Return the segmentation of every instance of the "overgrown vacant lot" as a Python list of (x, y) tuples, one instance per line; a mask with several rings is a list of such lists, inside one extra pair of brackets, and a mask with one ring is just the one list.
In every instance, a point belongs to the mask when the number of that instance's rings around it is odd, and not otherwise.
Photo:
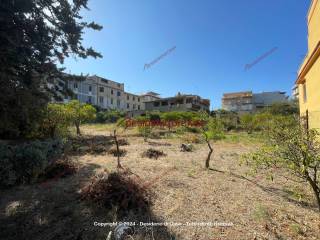
[[(6, 190), (1, 193), (0, 213), (0, 239), (106, 239), (111, 227), (96, 227), (93, 222), (132, 221), (144, 221), (181, 223), (192, 222), (198, 223), (205, 222), (234, 223), (228, 227), (187, 226), (147, 227), (143, 229), (146, 233), (143, 237), (133, 233), (132, 239), (188, 239), (192, 240), (227, 239), (320, 239), (320, 216), (310, 190), (282, 172), (277, 172), (273, 181), (267, 180), (263, 174), (252, 176), (246, 174), (249, 169), (244, 165), (239, 165), (241, 154), (255, 150), (259, 145), (247, 137), (230, 136), (225, 140), (215, 143), (210, 170), (205, 170), (204, 165), (208, 150), (205, 143), (195, 144), (192, 152), (180, 152), (180, 146), (188, 137), (175, 137), (152, 139), (146, 141), (132, 130), (119, 132), (119, 137), (128, 139), (129, 145), (119, 146), (128, 153), (120, 160), (124, 168), (129, 168), (152, 193), (152, 205), (148, 215), (136, 220), (134, 215), (121, 219), (117, 218), (116, 210), (108, 210), (80, 199), (80, 190), (91, 182), (94, 175), (109, 172), (116, 171), (117, 158), (106, 151), (112, 148), (112, 127), (101, 126), (86, 126), (82, 132), (89, 138), (95, 135), (110, 137), (105, 151), (76, 154), (69, 158), (80, 166), (76, 174), (63, 178), (52, 179), (47, 182)], [(141, 156), (150, 148), (162, 151), (166, 154), (156, 159)]]

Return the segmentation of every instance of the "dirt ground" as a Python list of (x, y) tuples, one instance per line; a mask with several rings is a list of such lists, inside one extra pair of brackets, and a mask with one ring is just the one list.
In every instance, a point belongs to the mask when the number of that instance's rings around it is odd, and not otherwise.
[[(246, 143), (233, 143), (222, 141), (214, 144), (214, 152), (209, 170), (203, 169), (208, 150), (206, 144), (194, 144), (194, 152), (180, 152), (180, 146), (183, 142), (180, 138), (157, 139), (149, 139), (146, 143), (143, 138), (125, 133), (120, 133), (128, 140), (129, 145), (120, 147), (127, 150), (127, 154), (121, 158), (122, 165), (129, 168), (143, 180), (153, 193), (153, 205), (151, 209), (152, 215), (149, 221), (169, 223), (167, 227), (161, 229), (157, 236), (153, 236), (153, 231), (157, 233), (157, 226), (145, 228), (151, 233), (147, 237), (139, 238), (134, 236), (127, 239), (156, 239), (210, 240), (225, 239), (304, 239), (309, 240), (320, 239), (320, 215), (318, 211), (310, 189), (305, 185), (283, 177), (277, 177), (272, 181), (268, 180), (261, 174), (254, 177), (247, 175), (248, 167), (238, 164), (241, 154), (252, 151), (257, 145)], [(56, 179), (43, 183), (26, 186), (21, 186), (1, 192), (0, 199), (0, 239), (106, 239), (108, 234), (112, 227), (102, 227), (94, 226), (94, 222), (125, 221), (127, 219), (113, 219), (113, 213), (102, 208), (94, 207), (79, 199), (79, 192), (81, 188), (89, 183), (94, 175), (106, 171), (110, 172), (116, 169), (116, 157), (106, 153), (100, 154), (87, 154), (70, 157), (80, 165), (80, 170), (74, 175), (66, 178)], [(142, 153), (150, 147), (163, 151), (167, 155), (156, 159), (142, 158)], [(109, 136), (112, 132), (108, 129), (88, 127), (82, 131), (88, 135), (102, 135)], [(199, 226), (199, 224), (207, 224), (210, 226)]]

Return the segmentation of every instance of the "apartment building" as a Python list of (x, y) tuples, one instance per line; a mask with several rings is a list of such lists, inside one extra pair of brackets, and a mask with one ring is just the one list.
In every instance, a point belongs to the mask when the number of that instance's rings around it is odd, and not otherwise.
[(241, 114), (246, 113), (252, 113), (260, 110), (273, 104), (277, 102), (288, 102), (288, 96), (286, 96), (285, 92), (275, 91), (277, 92), (270, 92), (254, 93), (251, 91), (244, 91), (246, 92), (225, 93), (222, 98), (222, 109), (229, 111), (233, 111)]
[(248, 113), (253, 112), (254, 107), (253, 102), (253, 95), (252, 91), (248, 91), (244, 92), (228, 93), (223, 94), (222, 103), (222, 109), (229, 111), (232, 111), (240, 113)]
[(305, 58), (300, 67), (297, 78), (296, 83), (299, 87), (299, 94), (300, 116), (304, 117), (307, 121), (307, 126), (310, 128), (320, 128), (320, 62), (320, 0), (313, 0), (310, 6), (307, 18), (308, 34), (308, 38), (307, 42), (308, 46), (308, 51)]
[(103, 109), (116, 109), (122, 111), (144, 110), (144, 102), (142, 101), (144, 98), (138, 95), (126, 92), (125, 92), (123, 83), (119, 83), (114, 81), (97, 76), (91, 76), (82, 81), (73, 80), (68, 81), (68, 87), (75, 95), (75, 96), (80, 102), (92, 104), (100, 107)]
[(208, 99), (202, 99), (200, 96), (188, 94), (182, 94), (178, 93), (176, 96), (172, 97), (157, 99), (150, 101), (145, 102), (145, 110), (148, 111), (160, 111), (164, 112), (171, 111), (195, 111), (204, 110), (209, 111), (210, 109), (210, 100)]

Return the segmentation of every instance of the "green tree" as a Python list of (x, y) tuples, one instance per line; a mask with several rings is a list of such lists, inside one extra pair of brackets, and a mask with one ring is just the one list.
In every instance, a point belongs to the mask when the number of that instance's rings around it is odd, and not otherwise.
[(206, 142), (209, 149), (208, 155), (205, 162), (205, 167), (209, 169), (210, 165), (211, 156), (213, 152), (213, 146), (211, 145), (211, 141), (217, 141), (222, 139), (225, 137), (223, 129), (223, 125), (219, 119), (210, 117), (206, 112), (202, 112), (201, 115), (201, 120), (205, 122), (206, 123), (202, 128), (202, 134), (205, 141)]
[(275, 174), (274, 169), (284, 169), (299, 178), (300, 178), (310, 185), (314, 193), (320, 212), (320, 179), (319, 175), (320, 163), (320, 134), (315, 129), (307, 130), (299, 120), (293, 116), (286, 117), (284, 116), (278, 116), (271, 119), (270, 127), (267, 133), (266, 145), (256, 152), (251, 154), (245, 155), (243, 159), (256, 171), (263, 169), (272, 176)]
[(52, 138), (54, 138), (58, 136), (64, 135), (67, 131), (68, 126), (70, 126), (71, 122), (71, 117), (67, 110), (66, 105), (62, 104), (49, 103), (43, 113), (41, 125), (39, 133), (35, 134), (41, 137), (45, 137), (49, 136)]
[(63, 64), (65, 58), (70, 56), (83, 58), (92, 57), (103, 57), (95, 51), (91, 47), (87, 48), (82, 45), (82, 36), (86, 28), (100, 30), (102, 27), (93, 22), (89, 23), (82, 20), (80, 13), (83, 9), (87, 9), (87, 0), (6, 0), (0, 2), (0, 24), (1, 28), (0, 35), (0, 111), (1, 118), (0, 129), (0, 138), (18, 138), (25, 137), (41, 119), (41, 114), (52, 95), (51, 95), (46, 83), (53, 82), (57, 77), (64, 78), (65, 75), (61, 73), (61, 69), (57, 64)]
[(81, 124), (85, 122), (92, 121), (96, 118), (96, 110), (92, 105), (88, 104), (83, 104), (81, 103), (77, 100), (71, 100), (66, 106), (67, 111), (69, 116), (70, 116), (71, 120), (74, 124), (76, 128), (77, 135), (81, 135), (80, 126)]

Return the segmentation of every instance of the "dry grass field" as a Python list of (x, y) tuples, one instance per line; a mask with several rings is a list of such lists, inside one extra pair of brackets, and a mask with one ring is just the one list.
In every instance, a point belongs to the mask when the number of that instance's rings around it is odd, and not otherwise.
[[(126, 239), (171, 239), (194, 240), (274, 239), (311, 240), (320, 239), (320, 216), (311, 192), (305, 185), (288, 178), (281, 172), (275, 174), (276, 178), (271, 181), (266, 179), (263, 173), (253, 176), (247, 174), (249, 168), (239, 164), (241, 155), (257, 148), (259, 144), (245, 137), (230, 136), (225, 140), (214, 143), (214, 152), (209, 170), (203, 168), (208, 149), (204, 143), (194, 144), (193, 152), (180, 152), (180, 145), (193, 136), (179, 136), (145, 140), (133, 130), (128, 131), (119, 131), (119, 138), (127, 138), (129, 145), (119, 147), (128, 151), (121, 159), (122, 165), (132, 171), (152, 192), (152, 205), (146, 217), (141, 220), (129, 215), (124, 219), (117, 218), (115, 212), (94, 205), (80, 199), (80, 190), (91, 182), (94, 175), (102, 173), (116, 171), (116, 157), (105, 152), (97, 154), (91, 153), (74, 155), (69, 158), (79, 166), (77, 173), (69, 177), (54, 179), (48, 182), (19, 187), (1, 192), (0, 199), (0, 239), (30, 239), (34, 240), (73, 239), (106, 239), (113, 227), (102, 227), (94, 226), (94, 222), (131, 221), (147, 221), (172, 223), (165, 227), (135, 227), (145, 230), (144, 237), (134, 233)], [(112, 126), (97, 125), (83, 127), (83, 133), (88, 136), (105, 136), (111, 139)], [(154, 160), (141, 156), (149, 147), (163, 151), (166, 155)], [(230, 223), (230, 226), (187, 226), (186, 222), (193, 223)]]

